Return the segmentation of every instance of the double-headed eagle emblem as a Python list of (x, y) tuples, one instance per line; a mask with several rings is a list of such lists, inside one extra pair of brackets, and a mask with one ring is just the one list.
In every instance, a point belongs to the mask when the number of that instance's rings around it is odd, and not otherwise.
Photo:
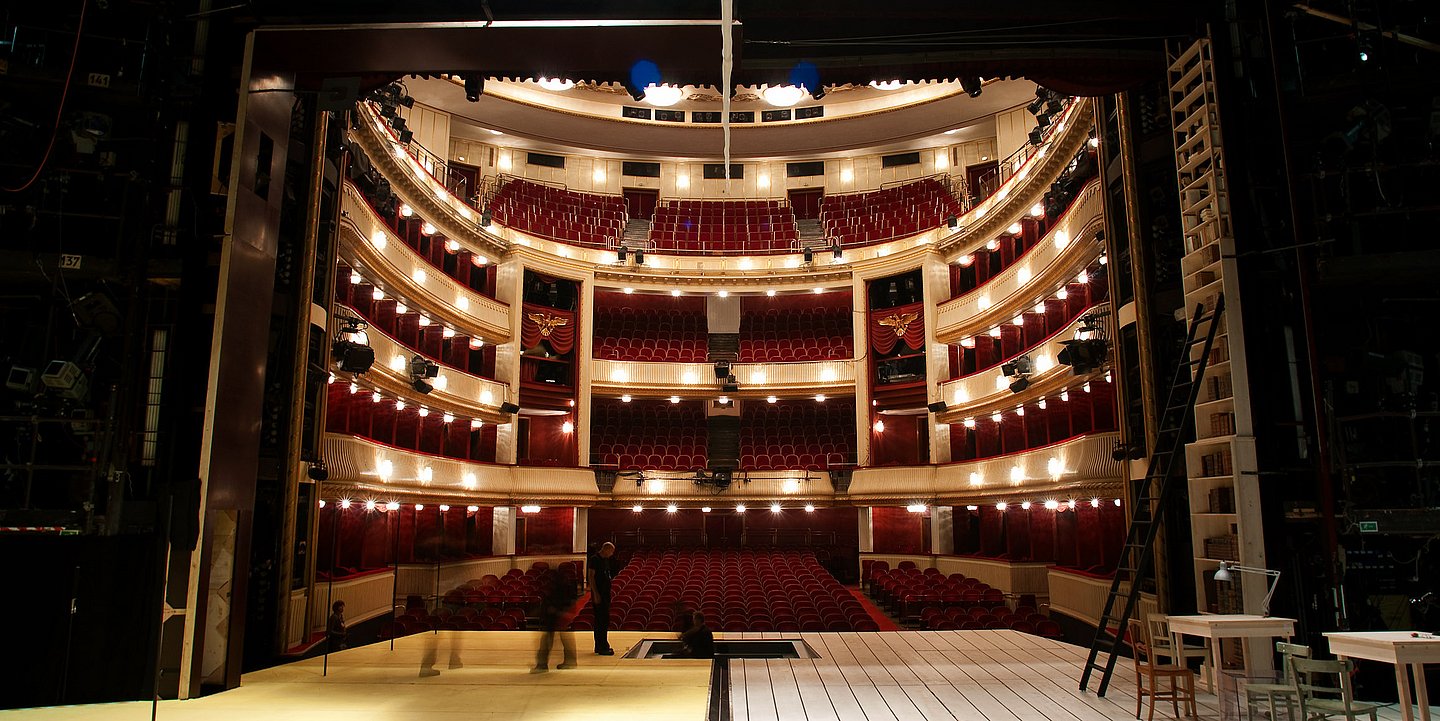
[(892, 328), (897, 338), (903, 337), (907, 329), (908, 325), (917, 319), (919, 314), (916, 310), (908, 312), (890, 315), (877, 321), (880, 325)]
[(556, 327), (568, 325), (568, 319), (560, 316), (552, 315), (541, 313), (528, 313), (527, 318), (536, 324), (542, 337), (549, 337)]

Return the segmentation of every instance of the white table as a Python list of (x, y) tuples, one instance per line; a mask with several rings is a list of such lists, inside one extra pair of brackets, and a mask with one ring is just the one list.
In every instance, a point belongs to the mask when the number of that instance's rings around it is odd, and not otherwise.
[[(1414, 705), (1419, 705), (1421, 718), (1426, 721), (1431, 719), (1424, 669), (1426, 663), (1440, 663), (1440, 638), (1414, 638), (1411, 631), (1387, 631), (1383, 632), (1332, 632), (1322, 634), (1328, 638), (1331, 653), (1340, 658), (1373, 660), (1391, 664), (1396, 667), (1396, 675), (1403, 718), (1409, 721), (1414, 719)], [(1412, 705), (1411, 672), (1414, 676), (1414, 700)]]
[[(1219, 680), (1222, 664), (1216, 640), (1225, 638), (1256, 639), (1291, 638), (1294, 634), (1294, 619), (1245, 614), (1201, 614), (1185, 616), (1168, 616), (1167, 620), (1175, 649), (1183, 648), (1183, 637), (1187, 635), (1204, 638), (1209, 652), (1209, 661), (1212, 665), (1211, 677)], [(1247, 666), (1267, 672), (1273, 671), (1273, 661), (1271, 653), (1253, 654), (1247, 649)], [(1216, 689), (1217, 698), (1223, 690), (1222, 686)], [(1226, 708), (1225, 699), (1220, 698), (1222, 708)]]

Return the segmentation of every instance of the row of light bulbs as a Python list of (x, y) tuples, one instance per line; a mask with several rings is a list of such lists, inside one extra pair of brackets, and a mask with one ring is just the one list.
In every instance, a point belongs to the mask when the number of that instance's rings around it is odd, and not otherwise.
[[(1075, 282), (1082, 284), (1088, 284), (1091, 276), (1087, 270), (1082, 270), (1075, 276)], [(1056, 300), (1065, 301), (1068, 297), (1068, 290), (1063, 286), (1051, 295)], [(976, 344), (975, 337), (965, 337), (959, 341), (959, 345), (965, 348), (974, 348)], [(1003, 330), (998, 325), (993, 327), (988, 331), (988, 335), (993, 338), (1000, 338)], [(1033, 313), (1045, 313), (1045, 300), (1040, 300), (1033, 306)], [(1012, 325), (1023, 326), (1024, 322), (1023, 312), (1012, 319)], [(978, 301), (983, 310), (989, 306), (988, 296), (982, 296)], [(1108, 262), (1105, 255), (1101, 255), (1099, 261), (1102, 266)], [(1076, 337), (1083, 340), (1089, 337), (1089, 333), (1082, 333)]]
[[(370, 390), (372, 402), (377, 404), (387, 399), (378, 389), (366, 389), (353, 380), (349, 384), (349, 391), (351, 395), (358, 394), (365, 390)], [(443, 390), (447, 384), (442, 374), (431, 380), (433, 385), (437, 389)], [(479, 402), (486, 405), (492, 404), (493, 398), (489, 390), (483, 390)], [(408, 407), (405, 399), (398, 397), (394, 399), (395, 410), (402, 411)], [(457, 418), (453, 413), (443, 412), (442, 421), (447, 424), (454, 422)], [(428, 417), (431, 411), (428, 407), (421, 405), (417, 408), (418, 415), (423, 418)], [(471, 429), (480, 429), (484, 422), (480, 419), (470, 419)], [(334, 384), (338, 380), (336, 375), (332, 372), (329, 377), (328, 383)], [(392, 361), (392, 368), (403, 371), (403, 368), (397, 367)]]
[[(356, 285), (366, 283), (365, 279), (358, 270), (352, 270), (349, 280), (351, 284)], [(434, 323), (426, 313), (416, 311), (419, 317), (417, 322), (420, 327), (428, 327)], [(375, 283), (371, 298), (376, 301), (385, 300), (387, 296), (379, 285)], [(470, 349), (479, 349), (483, 347), (485, 342), (483, 338), (478, 336), (472, 336), (469, 341)], [(468, 298), (460, 294), (456, 299), (455, 306), (461, 310), (468, 310), (469, 304)], [(417, 269), (412, 275), (412, 279), (418, 284), (424, 284), (427, 278), (425, 271)], [(413, 309), (396, 299), (396, 314), (405, 315)], [(457, 331), (449, 326), (442, 326), (442, 337), (448, 339), (457, 336)]]
[[(715, 400), (723, 405), (728, 404), (732, 401), (728, 395), (721, 395)], [(777, 396), (773, 395), (768, 395), (764, 400), (769, 404), (776, 404), (781, 399)], [(684, 399), (676, 395), (672, 395), (667, 400), (672, 404), (680, 404)], [(820, 403), (826, 402), (827, 398), (826, 394), (817, 394), (813, 396), (813, 400)], [(633, 397), (628, 394), (623, 394), (619, 397), (622, 403), (629, 403), (633, 401)]]
[[(731, 295), (730, 291), (721, 289), (713, 294), (720, 298), (727, 298)], [(680, 289), (673, 289), (668, 292), (673, 297), (682, 297), (686, 293)], [(826, 293), (826, 288), (817, 286), (811, 289), (811, 293), (817, 295)], [(764, 291), (764, 295), (768, 297), (775, 297), (779, 292), (775, 289), (768, 289)], [(626, 294), (632, 294), (636, 292), (635, 287), (623, 287), (622, 292)]]
[[(811, 93), (804, 85), (766, 85), (760, 94), (768, 104), (777, 107), (790, 107), (798, 103)], [(643, 87), (643, 102), (656, 107), (671, 107), (684, 98), (684, 89), (680, 86), (669, 84), (652, 84)], [(563, 92), (573, 88), (577, 84), (572, 80), (560, 78), (541, 77), (536, 82), (541, 88), (556, 92)], [(870, 81), (869, 86), (877, 90), (892, 91), (902, 88), (904, 84), (900, 79), (879, 81)]]
[[(400, 511), (403, 505), (397, 501), (381, 502), (375, 499), (367, 499), (360, 504), (366, 511)], [(1073, 499), (1063, 502), (1053, 499), (1042, 502), (1042, 506), (1047, 510), (1062, 512), (1078, 509), (1080, 503)], [(925, 503), (906, 505), (906, 510), (913, 513), (924, 513), (930, 509)], [(342, 509), (348, 510), (355, 506), (356, 502), (348, 497), (337, 500), (337, 505)], [(541, 512), (542, 508), (538, 505), (524, 505), (519, 508), (522, 513), (532, 514)], [(778, 501), (769, 505), (771, 513), (780, 513), (785, 509)], [(667, 513), (679, 513), (679, 505), (672, 503), (666, 505), (664, 509)], [(733, 508), (736, 513), (747, 513), (747, 504), (737, 503)], [(1002, 501), (995, 504), (995, 510), (1006, 511), (1011, 504)], [(1017, 505), (1023, 510), (1031, 510), (1034, 504), (1030, 501), (1023, 501)], [(632, 513), (642, 513), (647, 509), (641, 504), (636, 504), (631, 507)], [(1088, 504), (1093, 508), (1100, 508), (1101, 498), (1091, 498)], [(804, 512), (811, 513), (816, 511), (815, 504), (808, 503), (803, 506)], [(438, 504), (438, 510), (443, 513), (452, 510), (449, 504)], [(414, 503), (414, 510), (423, 511), (427, 506), (422, 503)], [(479, 506), (469, 505), (466, 510), (471, 513), (479, 512)], [(966, 511), (979, 511), (979, 505), (966, 505)], [(699, 509), (703, 513), (713, 512), (712, 506), (703, 506)], [(317, 502), (320, 508), (326, 507), (327, 502), (323, 498)], [(1122, 505), (1120, 498), (1114, 498), (1112, 504), (1118, 507)]]

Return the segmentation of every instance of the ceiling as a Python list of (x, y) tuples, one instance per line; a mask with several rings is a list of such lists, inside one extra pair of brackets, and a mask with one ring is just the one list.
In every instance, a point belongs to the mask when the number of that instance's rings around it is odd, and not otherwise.
[[(731, 125), (731, 158), (825, 158), (858, 148), (874, 152), (894, 152), (953, 144), (995, 135), (993, 116), (998, 112), (1031, 102), (1036, 86), (1026, 80), (989, 82), (980, 96), (972, 99), (953, 83), (887, 93), (867, 88), (849, 93), (833, 93), (818, 102), (806, 101), (801, 106), (825, 104), (828, 117), (822, 120)], [(490, 83), (478, 102), (467, 102), (462, 88), (448, 80), (433, 79), (407, 79), (407, 89), (418, 102), (452, 113), (452, 136), (496, 143), (496, 131), (505, 135), (505, 146), (562, 152), (583, 149), (602, 156), (667, 159), (718, 158), (723, 154), (723, 134), (719, 125), (666, 124), (620, 118), (621, 106), (637, 104), (627, 95), (589, 99), (577, 96), (594, 95), (579, 88), (558, 92), (529, 88), (527, 93), (506, 92), (502, 84)], [(731, 104), (733, 110), (762, 110), (771, 107), (761, 101)], [(718, 103), (677, 104), (678, 109), (718, 110)]]
[[(823, 86), (865, 83), (878, 77), (929, 80), (969, 77), (1026, 77), (1065, 94), (1090, 95), (1114, 92), (1158, 75), (1164, 71), (1164, 39), (1203, 33), (1206, 12), (1221, 3), (1148, 3), (1129, 0), (1028, 0), (1006, 3), (957, 3), (952, 0), (908, 0), (902, 4), (847, 0), (735, 0), (735, 85), (786, 84), (799, 62), (813, 64)], [(481, 1), (417, 0), (403, 4), (366, 0), (314, 0), (304, 3), (257, 0), (241, 7), (235, 21), (256, 25), (257, 70), (294, 72), (302, 83), (316, 85), (325, 77), (358, 76), (368, 84), (410, 73), (482, 72), (493, 77), (527, 78), (545, 76), (602, 82), (625, 82), (635, 62), (646, 58), (657, 64), (666, 83), (720, 85), (719, 2), (634, 0)]]

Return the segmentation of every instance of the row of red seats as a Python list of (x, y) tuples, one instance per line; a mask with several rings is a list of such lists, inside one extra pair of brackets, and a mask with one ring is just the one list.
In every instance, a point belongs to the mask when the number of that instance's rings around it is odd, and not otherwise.
[(680, 362), (706, 362), (708, 354), (708, 334), (707, 321), (703, 312), (689, 312), (685, 309), (632, 308), (621, 306), (597, 306), (595, 313), (594, 354), (596, 358), (633, 361)]
[(1011, 611), (1007, 608), (994, 609), (983, 607), (973, 607), (968, 610), (959, 606), (945, 608), (932, 606), (924, 608), (920, 617), (920, 626), (929, 630), (961, 630), (1008, 629), (1059, 640), (1064, 637), (1061, 627), (1047, 616), (1024, 607)]
[[(615, 579), (611, 611), (612, 628), (623, 630), (677, 630), (686, 610), (701, 610), (711, 627), (723, 631), (810, 630), (851, 631), (878, 630), (878, 625), (856, 598), (820, 565), (812, 552), (804, 551), (743, 551), (671, 550), (663, 552), (638, 551)], [(576, 629), (593, 628), (593, 607), (588, 603), (571, 626)]]
[[(468, 249), (449, 250), (447, 239), (440, 233), (425, 235), (422, 231), (426, 221), (415, 215), (406, 217), (396, 213), (385, 215), (378, 213), (362, 193), (362, 201), (408, 246), (432, 267), (466, 287), (493, 299), (495, 294), (493, 266), (487, 264), (475, 265), (475, 255)], [(340, 283), (344, 283), (349, 273), (348, 266), (338, 277)]]
[(950, 217), (961, 215), (964, 209), (944, 185), (931, 177), (916, 182), (871, 192), (827, 196), (821, 200), (821, 219), (828, 237), (838, 238), (843, 245), (861, 245), (913, 234), (938, 227)]
[(739, 361), (744, 362), (793, 362), (851, 358), (854, 352), (853, 327), (850, 308), (846, 306), (819, 308), (769, 308), (756, 312), (742, 312), (739, 334)]
[(502, 186), (490, 203), (489, 209), (495, 221), (539, 236), (591, 245), (606, 246), (617, 240), (623, 233), (626, 218), (623, 199), (618, 196), (599, 195), (559, 189), (520, 179), (511, 179)]
[(693, 470), (706, 467), (708, 450), (708, 423), (699, 403), (672, 404), (667, 401), (652, 401), (638, 400), (630, 403), (598, 398), (592, 401), (592, 440), (596, 460), (601, 464), (618, 466), (623, 469), (658, 470)]
[(740, 433), (740, 467), (749, 470), (801, 469), (824, 470), (833, 465), (851, 462), (855, 454), (855, 407), (852, 399), (831, 399), (824, 402), (796, 401), (770, 403), (746, 403), (742, 410)]

